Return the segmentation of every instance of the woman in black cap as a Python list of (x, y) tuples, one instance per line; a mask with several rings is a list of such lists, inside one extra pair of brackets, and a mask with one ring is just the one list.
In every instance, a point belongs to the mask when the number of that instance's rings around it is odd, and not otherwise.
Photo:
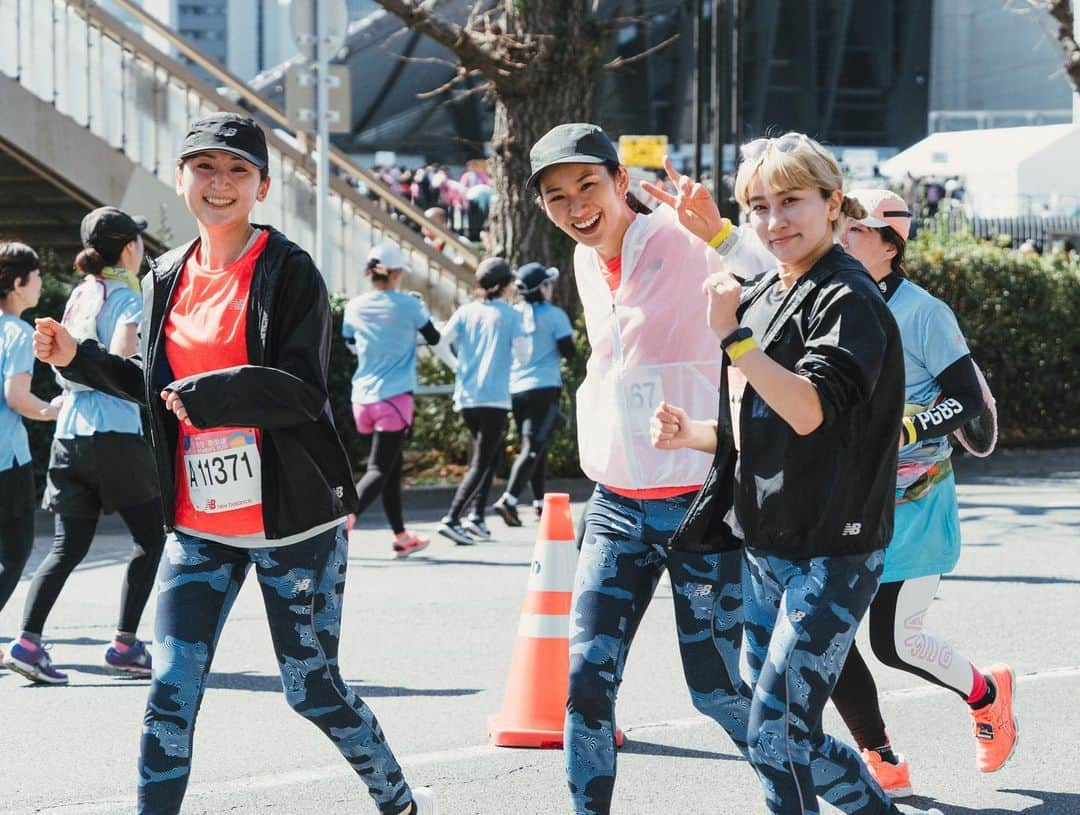
[(60, 405), (39, 400), (30, 390), (34, 359), (31, 328), (19, 315), (38, 304), (42, 286), (37, 253), (27, 245), (13, 241), (0, 242), (0, 609), (1, 611), (17, 585), (33, 545), (34, 535), (35, 489), (31, 451), (23, 419), (55, 421)]
[[(478, 540), (491, 540), (492, 535), (484, 523), (484, 512), (511, 404), (509, 383), (512, 359), (527, 359), (529, 343), (523, 332), (521, 316), (506, 300), (514, 282), (510, 267), (504, 259), (492, 257), (481, 262), (476, 271), (476, 299), (458, 309), (440, 331), (444, 341), (456, 345), (457, 367), (453, 399), (454, 409), (461, 413), (473, 440), (473, 453), (469, 469), (438, 529), (438, 533), (460, 545), (469, 545)], [(470, 515), (463, 521), (461, 517), (468, 509)]]
[(543, 502), (547, 445), (558, 418), (562, 388), (560, 359), (572, 359), (575, 354), (572, 326), (566, 312), (550, 302), (560, 270), (532, 261), (514, 271), (517, 290), (525, 300), (514, 307), (521, 313), (523, 329), (531, 341), (530, 357), (523, 362), (515, 361), (511, 371), (510, 387), (513, 417), (522, 448), (512, 467), (506, 490), (492, 507), (509, 527), (522, 526), (517, 509), (518, 497), (528, 482), (532, 487), (534, 513), (539, 517)]
[[(4, 664), (38, 684), (67, 684), (69, 676), (53, 667), (41, 640), (45, 624), (68, 578), (89, 551), (101, 513), (118, 512), (132, 536), (133, 547), (121, 589), (119, 616), (115, 636), (103, 655), (104, 667), (112, 673), (149, 677), (151, 656), (136, 632), (150, 594), (164, 541), (158, 483), (152, 453), (143, 434), (139, 406), (129, 401), (58, 377), (64, 393), (51, 449), (44, 506), (54, 513), (55, 534), (51, 550), (35, 572), (26, 601), (21, 635), (9, 645)], [(62, 323), (77, 340), (92, 339), (124, 358), (135, 354), (143, 301), (137, 275), (145, 252), (141, 235), (148, 222), (113, 207), (101, 207), (89, 213), (81, 222), (82, 249), (73, 264), (85, 277), (69, 296)]]
[(38, 358), (61, 367), (64, 376), (146, 404), (169, 535), (160, 573), (155, 631), (154, 676), (144, 720), (139, 767), (139, 815), (178, 815), (190, 774), (194, 726), (221, 630), (250, 567), (254, 564), (289, 706), (325, 732), (360, 777), (382, 815), (437, 815), (432, 791), (409, 787), (372, 711), (342, 679), (338, 654), (347, 553), (346, 516), (358, 508), (350, 464), (333, 422), (326, 386), (332, 327), (326, 285), (309, 255), (277, 230), (249, 222), (254, 205), (266, 197), (270, 183), (265, 135), (252, 119), (223, 112), (192, 122), (180, 153), (176, 176), (177, 190), (197, 220), (199, 237), (158, 258), (148, 276), (138, 358), (125, 358), (88, 339), (76, 345), (66, 328), (51, 320), (38, 320), (34, 343)]

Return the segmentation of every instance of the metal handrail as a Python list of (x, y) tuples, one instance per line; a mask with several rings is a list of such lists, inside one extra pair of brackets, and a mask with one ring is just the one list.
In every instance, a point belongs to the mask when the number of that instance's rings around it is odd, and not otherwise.
[[(117, 5), (153, 30), (181, 53), (204, 70), (282, 129), (293, 131), (292, 125), (281, 110), (253, 91), (238, 77), (207, 57), (181, 37), (131, 0), (111, 0)], [(356, 177), (362, 178), (365, 184), (386, 204), (448, 242), (464, 260), (470, 271), (474, 271), (481, 258), (454, 233), (443, 226), (426, 218), (422, 211), (411, 203), (402, 199), (386, 188), (380, 178), (368, 169), (357, 164), (335, 147), (331, 147), (329, 157), (332, 165)], [(80, 0), (85, 5), (91, 0)]]

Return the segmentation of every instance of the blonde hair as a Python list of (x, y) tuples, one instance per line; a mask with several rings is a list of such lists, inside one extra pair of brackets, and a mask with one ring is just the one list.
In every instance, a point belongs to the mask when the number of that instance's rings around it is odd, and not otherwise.
[[(818, 189), (825, 200), (836, 191), (843, 189), (843, 179), (837, 160), (819, 143), (802, 133), (789, 132), (780, 137), (754, 140), (741, 147), (743, 158), (738, 170), (734, 186), (734, 196), (743, 209), (749, 209), (750, 189), (758, 177), (775, 192), (799, 189)], [(844, 217), (859, 219), (866, 217), (866, 209), (855, 199), (844, 195), (842, 200), (840, 216), (833, 225), (836, 230)]]

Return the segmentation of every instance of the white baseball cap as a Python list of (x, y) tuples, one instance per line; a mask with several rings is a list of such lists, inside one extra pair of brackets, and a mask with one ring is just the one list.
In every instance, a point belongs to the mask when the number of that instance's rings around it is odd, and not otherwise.
[(867, 217), (859, 220), (860, 224), (874, 228), (891, 227), (902, 239), (907, 240), (910, 233), (911, 215), (906, 203), (898, 194), (886, 189), (857, 189), (846, 192), (846, 195), (858, 201), (868, 212)]
[(388, 242), (383, 242), (373, 247), (369, 252), (367, 259), (368, 263), (374, 261), (381, 265), (387, 269), (402, 269), (407, 268), (405, 257), (400, 248), (395, 244)]

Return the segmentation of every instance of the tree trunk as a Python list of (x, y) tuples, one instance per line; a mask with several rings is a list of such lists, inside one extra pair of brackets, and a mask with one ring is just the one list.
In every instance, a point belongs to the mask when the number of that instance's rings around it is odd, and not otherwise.
[(555, 0), (551, 2), (508, 3), (506, 22), (521, 42), (533, 44), (534, 49), (524, 70), (504, 79), (494, 78), (495, 104), (491, 168), (494, 189), (498, 191), (492, 207), (489, 227), (493, 247), (504, 253), (513, 266), (536, 260), (560, 268), (559, 301), (572, 315), (577, 312), (577, 297), (571, 266), (573, 242), (549, 221), (536, 201), (535, 190), (526, 193), (524, 186), (530, 175), (529, 151), (532, 145), (551, 128), (565, 122), (588, 121), (592, 91), (598, 68), (601, 37), (583, 0)]

